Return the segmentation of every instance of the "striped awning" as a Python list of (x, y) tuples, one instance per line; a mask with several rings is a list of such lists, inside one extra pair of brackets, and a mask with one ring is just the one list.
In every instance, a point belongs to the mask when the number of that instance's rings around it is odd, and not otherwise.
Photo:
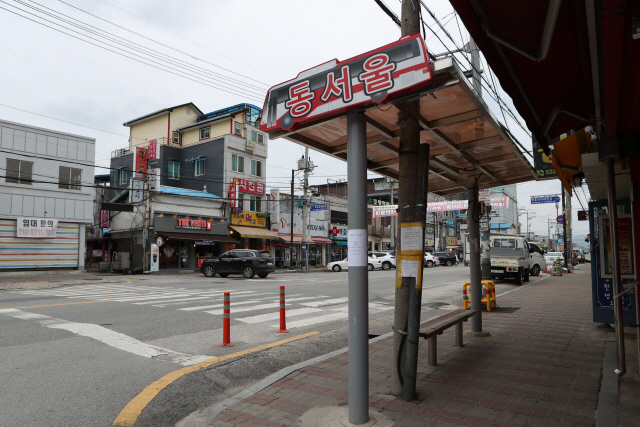
[(242, 237), (247, 238), (272, 239), (270, 240), (280, 239), (279, 235), (267, 229), (263, 228), (256, 227), (240, 226), (235, 225), (230, 227), (242, 236)]

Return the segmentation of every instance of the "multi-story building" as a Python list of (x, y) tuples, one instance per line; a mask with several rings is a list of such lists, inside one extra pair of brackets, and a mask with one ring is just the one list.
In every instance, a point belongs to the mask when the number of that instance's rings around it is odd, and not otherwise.
[[(146, 114), (123, 124), (131, 129), (129, 147), (114, 151), (111, 161), (111, 202), (116, 202), (119, 197), (125, 197), (137, 175), (144, 177), (148, 174), (151, 193), (171, 193), (183, 196), (209, 199), (219, 211), (216, 215), (210, 215), (209, 220), (231, 226), (231, 237), (243, 248), (271, 250), (271, 243), (278, 236), (268, 230), (266, 222), (266, 198), (265, 191), (268, 136), (259, 130), (257, 121), (261, 111), (258, 107), (248, 104), (241, 104), (204, 114), (192, 102)], [(220, 227), (218, 237), (213, 237), (207, 233), (201, 233), (200, 241), (217, 241), (228, 245), (229, 234)], [(158, 216), (149, 218), (149, 239), (160, 237), (156, 224)], [(195, 246), (199, 246), (196, 236), (182, 236), (184, 241), (177, 241), (174, 247), (189, 248), (188, 240), (195, 241)], [(181, 216), (202, 215), (202, 212), (183, 211), (177, 212), (162, 212), (163, 217), (167, 215)], [(184, 268), (192, 268), (196, 265), (195, 261), (186, 263)], [(112, 235), (118, 231), (111, 226)], [(195, 252), (190, 259), (197, 259)]]
[(95, 139), (6, 121), (0, 121), (0, 164), (5, 171), (0, 188), (0, 271), (13, 270), (68, 269), (85, 270), (85, 238), (86, 228), (92, 221), (93, 190), (93, 171), (95, 159)]

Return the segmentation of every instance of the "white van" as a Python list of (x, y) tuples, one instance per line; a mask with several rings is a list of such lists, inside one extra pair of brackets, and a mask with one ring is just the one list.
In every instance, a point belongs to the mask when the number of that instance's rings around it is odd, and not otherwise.
[(541, 248), (537, 245), (533, 243), (529, 243), (529, 248), (531, 261), (530, 262), (530, 275), (534, 276), (538, 276), (542, 270), (546, 269), (546, 262), (545, 258), (544, 253)]

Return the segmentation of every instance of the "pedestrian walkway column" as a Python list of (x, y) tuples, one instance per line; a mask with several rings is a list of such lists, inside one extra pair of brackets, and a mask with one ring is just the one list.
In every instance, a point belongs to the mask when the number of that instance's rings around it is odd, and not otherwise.
[(473, 186), (468, 188), (469, 198), (467, 218), (469, 233), (470, 252), (469, 256), (470, 262), (470, 288), (471, 310), (477, 310), (477, 314), (470, 319), (472, 332), (482, 332), (482, 311), (481, 302), (482, 296), (481, 279), (482, 275), (480, 253), (480, 231), (479, 227), (480, 213), (480, 208), (478, 198), (478, 186)]
[(349, 348), (348, 363), (348, 383), (349, 423), (362, 424), (369, 422), (369, 388), (368, 325), (368, 276), (367, 179), (366, 121), (364, 113), (347, 114), (348, 195), (348, 260), (349, 264), (348, 275), (348, 344)]

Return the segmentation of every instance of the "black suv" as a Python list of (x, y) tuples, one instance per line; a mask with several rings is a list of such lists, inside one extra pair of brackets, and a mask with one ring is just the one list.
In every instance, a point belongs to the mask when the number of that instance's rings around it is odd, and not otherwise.
[(438, 258), (441, 266), (449, 266), (456, 265), (458, 262), (456, 255), (452, 252), (436, 252), (432, 255)]
[(212, 277), (217, 273), (222, 277), (226, 277), (230, 274), (241, 274), (246, 278), (253, 278), (256, 273), (261, 278), (265, 278), (270, 273), (275, 271), (274, 261), (270, 254), (266, 251), (243, 249), (235, 249), (216, 257), (205, 260), (202, 264), (201, 271), (206, 277)]

